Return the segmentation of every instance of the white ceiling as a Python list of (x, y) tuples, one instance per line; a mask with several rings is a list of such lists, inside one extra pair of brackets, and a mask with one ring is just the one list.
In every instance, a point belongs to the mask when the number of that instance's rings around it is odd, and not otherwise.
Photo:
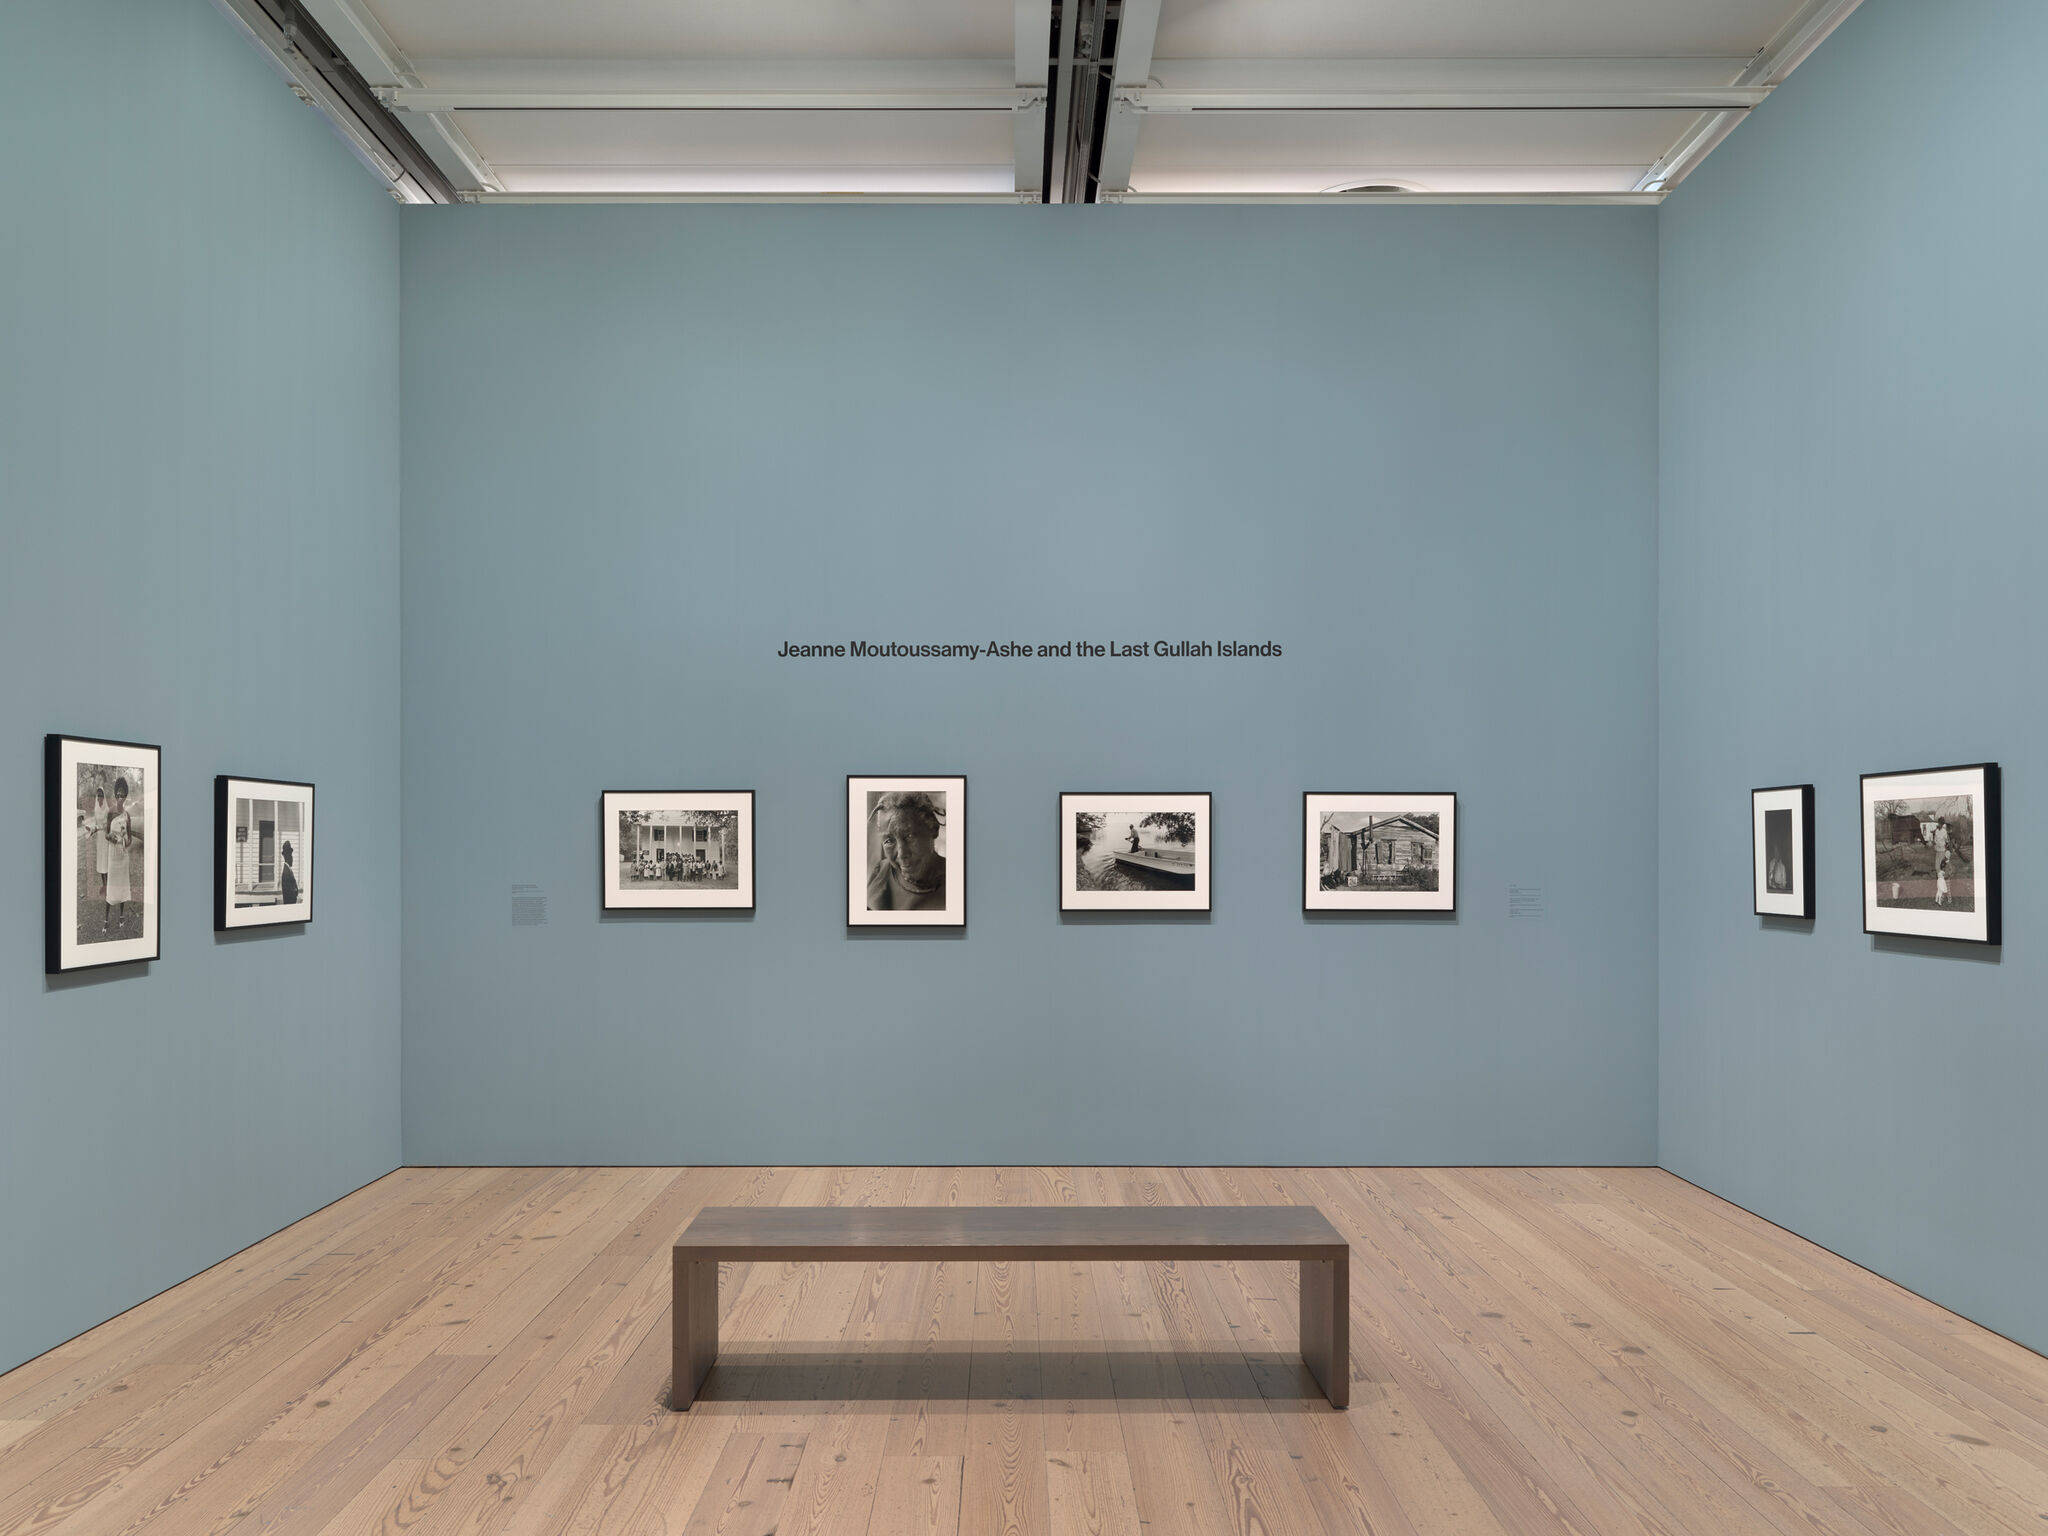
[(1767, 43), (1798, 6), (1790, 0), (1163, 0), (1156, 51), (1161, 58), (1330, 57), (1391, 59), (1730, 56), (1745, 59)]
[(1203, 193), (1218, 187), (1264, 194), (1312, 194), (1359, 182), (1388, 183), (1443, 192), (1631, 193), (1648, 165), (1689, 126), (1697, 114), (1684, 112), (1392, 112), (1309, 114), (1163, 115), (1145, 120), (1137, 143), (1130, 183), (1134, 193)]
[(848, 192), (856, 191), (1012, 194), (1014, 177), (1012, 123), (1008, 112), (935, 113), (910, 111), (574, 112), (503, 111), (455, 114), (457, 122), (509, 191), (528, 193), (615, 191)]
[[(1052, 0), (348, 0), (304, 0), (310, 11), (466, 196), (495, 198), (868, 195), (1039, 200), (1048, 93)], [(1680, 179), (1852, 9), (1857, 0), (1121, 0), (1122, 36), (1101, 156), (1101, 200), (1316, 197), (1363, 183), (1404, 187), (1410, 195), (1654, 200)]]

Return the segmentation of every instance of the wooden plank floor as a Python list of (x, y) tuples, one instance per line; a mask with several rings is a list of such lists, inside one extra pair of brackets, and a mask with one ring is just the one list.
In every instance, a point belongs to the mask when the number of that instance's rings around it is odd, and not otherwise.
[[(768, 1536), (951, 1533), (1523, 1536), (1546, 1532), (1886, 1536), (2048, 1532), (2048, 1361), (1657, 1170), (1046, 1168), (403, 1169), (0, 1379), (0, 1536), (246, 1533)], [(729, 1265), (721, 1289), (723, 1355), (693, 1413), (667, 1412), (669, 1243), (702, 1204), (1216, 1204), (1313, 1202), (1353, 1243), (1352, 1408), (1333, 1412), (1297, 1357), (1295, 1267), (1279, 1263)]]

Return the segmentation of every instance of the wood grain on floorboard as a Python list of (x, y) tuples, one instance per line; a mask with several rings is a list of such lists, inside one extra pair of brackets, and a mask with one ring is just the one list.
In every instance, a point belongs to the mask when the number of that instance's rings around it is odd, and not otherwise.
[[(1279, 1536), (1828, 1536), (2044, 1536), (2048, 1531), (2048, 1361), (1658, 1169), (1072, 1168), (403, 1169), (0, 1378), (0, 1536), (377, 1536), (624, 1536), (703, 1532), (825, 1536), (1153, 1536), (1264, 1531)], [(668, 1245), (703, 1205), (1256, 1205), (1315, 1204), (1352, 1246), (1351, 1409), (1333, 1412), (1298, 1357), (1298, 1271), (1286, 1261), (727, 1264), (719, 1288), (722, 1355), (688, 1416), (668, 1411)]]

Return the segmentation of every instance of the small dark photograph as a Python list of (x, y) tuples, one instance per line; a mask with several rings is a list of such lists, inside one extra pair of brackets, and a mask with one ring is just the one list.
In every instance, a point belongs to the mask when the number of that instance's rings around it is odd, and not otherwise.
[(1776, 894), (1790, 894), (1793, 890), (1793, 812), (1788, 808), (1765, 810), (1765, 882), (1767, 891)]
[(1975, 828), (1970, 795), (1924, 799), (1880, 799), (1873, 805), (1876, 899), (1877, 906), (1967, 913), (1975, 911)]

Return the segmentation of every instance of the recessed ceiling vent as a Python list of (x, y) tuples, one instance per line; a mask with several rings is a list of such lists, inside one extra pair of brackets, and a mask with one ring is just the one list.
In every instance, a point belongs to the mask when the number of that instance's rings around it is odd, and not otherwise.
[(1342, 185), (1326, 189), (1328, 193), (1338, 195), (1398, 194), (1420, 192), (1422, 188), (1412, 185), (1381, 181)]

